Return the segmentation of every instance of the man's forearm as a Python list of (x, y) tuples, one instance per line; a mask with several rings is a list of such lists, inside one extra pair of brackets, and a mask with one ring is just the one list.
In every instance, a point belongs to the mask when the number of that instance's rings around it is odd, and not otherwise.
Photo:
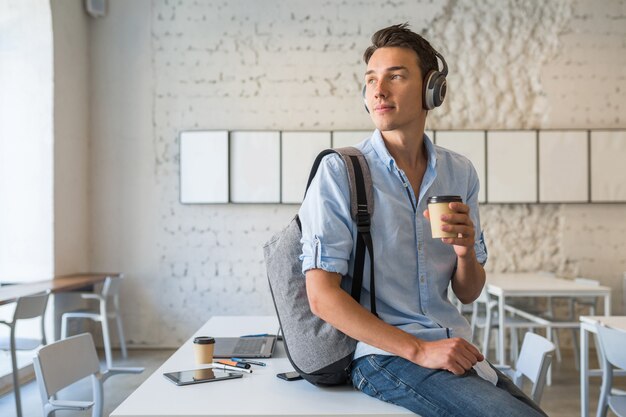
[(457, 258), (457, 268), (452, 281), (452, 287), (457, 298), (466, 305), (476, 300), (484, 286), (486, 274), (482, 265), (478, 262), (474, 250), (466, 256)]
[(478, 361), (482, 361), (484, 357), (473, 345), (461, 338), (447, 338), (436, 341), (427, 341), (419, 339), (399, 329), (384, 322), (365, 309), (340, 287), (340, 276), (317, 269), (308, 271), (306, 277), (308, 297), (313, 313), (339, 330), (351, 337), (425, 367), (433, 369), (445, 369), (459, 376), (469, 369)]
[(339, 286), (340, 275), (317, 269), (308, 271), (306, 275), (308, 296), (313, 313), (350, 337), (409, 360), (414, 360), (420, 344), (418, 339), (399, 329), (384, 322), (363, 307)]

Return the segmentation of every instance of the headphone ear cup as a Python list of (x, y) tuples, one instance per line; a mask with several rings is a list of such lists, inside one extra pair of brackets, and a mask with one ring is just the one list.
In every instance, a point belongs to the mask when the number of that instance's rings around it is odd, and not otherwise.
[(430, 71), (424, 81), (423, 88), (423, 96), (422, 98), (423, 108), (427, 110), (431, 110), (441, 105), (445, 97), (447, 90), (447, 83), (445, 75), (438, 71)]
[(365, 110), (368, 112), (366, 113), (370, 113), (370, 112), (367, 106), (366, 91), (366, 86), (364, 85), (362, 89), (362, 94)]

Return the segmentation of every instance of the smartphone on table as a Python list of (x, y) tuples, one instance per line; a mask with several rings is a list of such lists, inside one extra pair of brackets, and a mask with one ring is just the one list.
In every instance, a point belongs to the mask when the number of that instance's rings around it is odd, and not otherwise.
[(291, 371), (293, 372), (278, 373), (276, 376), (281, 379), (288, 381), (290, 381), (299, 380), (303, 378), (297, 373), (299, 372)]
[(166, 373), (163, 374), (165, 378), (177, 385), (187, 385), (218, 381), (228, 379), (242, 378), (242, 372), (229, 372), (222, 370), (210, 368), (202, 368), (204, 369), (199, 369)]

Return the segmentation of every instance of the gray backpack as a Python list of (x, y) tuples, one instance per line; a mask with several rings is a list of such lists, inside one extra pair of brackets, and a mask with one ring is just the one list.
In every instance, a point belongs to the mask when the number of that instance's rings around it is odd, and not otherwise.
[[(302, 263), (299, 258), (302, 251), (300, 221), (297, 214), (287, 227), (267, 242), (264, 247), (264, 255), (270, 288), (283, 335), (284, 343), (288, 358), (296, 371), (305, 379), (314, 385), (333, 385), (346, 384), (350, 377), (350, 368), (357, 341), (344, 334), (312, 313), (310, 309), (306, 291), (305, 277), (302, 271)], [(360, 302), (366, 248), (369, 254), (371, 271), (370, 294), (371, 312), (376, 315), (374, 276), (374, 260), (372, 242), (370, 231), (370, 219), (373, 211), (372, 196), (372, 181), (367, 163), (360, 151), (355, 148), (348, 147), (337, 149), (328, 149), (319, 154), (313, 165), (306, 188), (308, 189), (323, 157), (331, 153), (338, 153), (345, 162), (349, 178), (351, 202), (351, 214), (358, 231), (356, 245), (354, 271), (352, 280), (351, 297)]]

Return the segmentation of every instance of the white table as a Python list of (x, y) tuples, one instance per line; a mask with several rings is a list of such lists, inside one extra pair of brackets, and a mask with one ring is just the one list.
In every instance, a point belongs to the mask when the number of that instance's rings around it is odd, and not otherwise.
[[(596, 334), (596, 324), (600, 323), (605, 326), (621, 330), (626, 331), (626, 316), (580, 316), (580, 375), (581, 391), (580, 395), (581, 411), (581, 417), (588, 417), (589, 401), (589, 376), (602, 376), (602, 370), (598, 369), (590, 370), (588, 357), (589, 349), (589, 333)], [(621, 371), (615, 370), (614, 375), (626, 375), (626, 371)], [(598, 345), (595, 349), (599, 349)]]
[[(505, 347), (504, 339), (505, 335), (504, 329), (506, 297), (604, 297), (604, 315), (610, 315), (610, 299), (611, 287), (584, 284), (578, 283), (572, 280), (552, 277), (538, 272), (535, 273), (497, 273), (487, 274), (487, 292), (498, 297), (499, 325), (499, 343), (497, 356), (503, 365), (505, 361), (504, 351)], [(578, 322), (551, 323), (550, 327), (578, 327)], [(548, 339), (552, 338), (548, 333)]]
[(293, 370), (285, 354), (283, 343), (279, 342), (272, 359), (261, 359), (267, 367), (253, 366), (253, 374), (244, 374), (244, 378), (185, 386), (176, 386), (161, 375), (165, 372), (195, 369), (192, 347), (193, 337), (198, 335), (221, 336), (239, 336), (244, 334), (275, 333), (278, 328), (277, 319), (273, 317), (223, 316), (212, 318), (204, 325), (111, 414), (112, 417), (202, 416), (336, 416), (397, 416), (413, 415), (410, 411), (367, 396), (349, 386), (322, 388), (314, 386), (303, 380), (288, 382), (277, 378), (275, 374)]

